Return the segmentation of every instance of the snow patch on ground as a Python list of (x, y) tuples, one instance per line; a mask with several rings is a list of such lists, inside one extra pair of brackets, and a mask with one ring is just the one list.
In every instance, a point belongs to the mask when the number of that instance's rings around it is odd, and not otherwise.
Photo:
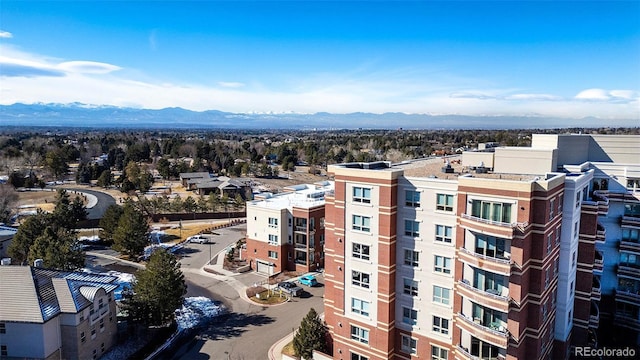
[(204, 297), (190, 297), (185, 299), (182, 308), (176, 311), (176, 319), (179, 331), (198, 327), (205, 324), (214, 318), (223, 314), (226, 310), (223, 305), (208, 298)]

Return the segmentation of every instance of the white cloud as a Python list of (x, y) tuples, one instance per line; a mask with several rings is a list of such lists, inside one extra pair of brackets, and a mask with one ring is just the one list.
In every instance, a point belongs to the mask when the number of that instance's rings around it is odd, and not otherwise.
[(7, 31), (4, 31), (0, 30), (0, 38), (12, 38), (13, 36), (13, 34)]
[(231, 88), (240, 88), (245, 86), (245, 84), (241, 82), (219, 82), (217, 83), (220, 87)]
[(70, 73), (98, 74), (107, 74), (114, 71), (120, 70), (121, 68), (117, 66), (105, 63), (89, 61), (67, 61), (69, 62), (64, 62), (57, 65), (56, 68), (63, 70)]
[[(155, 81), (145, 74), (113, 64), (91, 61), (68, 61), (26, 53), (0, 44), (1, 104), (42, 102), (102, 104), (151, 108), (180, 107), (199, 111), (212, 109), (234, 112), (287, 112), (310, 113), (327, 111), (335, 113), (368, 112), (378, 113), (389, 112), (480, 115), (515, 115), (534, 114), (563, 117), (578, 117), (593, 116), (616, 119), (639, 119), (638, 92), (629, 90), (614, 90), (590, 89), (582, 91), (574, 97), (565, 98), (549, 93), (528, 93), (520, 89), (502, 88), (483, 79), (462, 78), (445, 72), (426, 71), (421, 73), (411, 69), (371, 72), (361, 70), (339, 74), (311, 74), (305, 78), (290, 78), (283, 80), (287, 87), (275, 91), (270, 85), (257, 82), (217, 81), (213, 86)], [(8, 65), (13, 74), (4, 73)]]

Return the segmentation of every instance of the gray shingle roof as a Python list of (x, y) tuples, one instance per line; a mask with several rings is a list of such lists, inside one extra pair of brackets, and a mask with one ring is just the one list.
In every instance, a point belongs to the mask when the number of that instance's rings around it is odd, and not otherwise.
[[(60, 313), (75, 313), (91, 304), (91, 302), (85, 295), (89, 297), (96, 291), (101, 288), (107, 293), (114, 291), (119, 285), (113, 283), (118, 279), (112, 276), (77, 272), (60, 271), (24, 266), (0, 266), (0, 321), (10, 321), (44, 323)], [(95, 289), (80, 290), (87, 287)]]

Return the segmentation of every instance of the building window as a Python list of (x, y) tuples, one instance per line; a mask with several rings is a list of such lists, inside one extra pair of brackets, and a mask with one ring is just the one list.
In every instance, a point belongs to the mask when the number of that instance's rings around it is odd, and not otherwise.
[(94, 349), (93, 352), (93, 357), (91, 358), (96, 359), (97, 357), (97, 349)]
[(552, 233), (547, 235), (547, 254), (549, 254), (550, 253), (552, 248), (552, 243), (553, 235)]
[(80, 337), (81, 342), (84, 343), (86, 341), (86, 337), (85, 332), (81, 332)]
[(504, 286), (505, 281), (505, 277), (501, 275), (492, 272), (479, 269), (475, 269), (474, 272), (473, 287), (492, 294), (497, 295), (504, 296), (505, 291), (509, 288)]
[(288, 260), (291, 260), (292, 258), (292, 253), (290, 250), (288, 253)]
[(102, 332), (104, 329), (104, 318), (101, 318), (99, 322), (100, 331)]
[(433, 288), (433, 302), (448, 305), (450, 304), (450, 289), (449, 289), (434, 285)]
[(431, 348), (431, 360), (448, 360), (448, 350), (437, 346), (432, 345)]
[(578, 191), (576, 194), (576, 206), (574, 207), (578, 208), (580, 206), (581, 196), (581, 191)]
[(410, 266), (414, 267), (418, 267), (419, 265), (419, 252), (414, 250), (408, 249), (404, 249), (404, 264)]
[(573, 280), (570, 284), (570, 296), (573, 296), (574, 288), (574, 284)]
[(576, 239), (579, 235), (579, 223), (576, 221), (574, 224), (574, 236)]
[(355, 353), (352, 352), (351, 355), (350, 360), (369, 360), (369, 358), (363, 355), (362, 355)]
[(364, 203), (368, 204), (371, 203), (371, 188), (355, 187), (353, 187), (353, 202)]
[(369, 343), (369, 331), (365, 329), (361, 328), (357, 326), (351, 325), (351, 339), (358, 341), (362, 343), (367, 344)]
[(353, 285), (365, 288), (369, 288), (370, 274), (364, 273), (357, 271), (353, 270), (352, 273), (352, 285)]
[(567, 323), (569, 325), (571, 324), (572, 316), (572, 311), (570, 310), (568, 314)]
[(352, 257), (364, 260), (369, 260), (370, 258), (370, 246), (368, 245), (361, 244), (357, 243), (353, 243), (352, 246)]
[(640, 241), (640, 230), (636, 229), (624, 227), (622, 229), (622, 239), (623, 241), (639, 243)]
[(559, 267), (559, 258), (556, 258), (554, 262), (554, 276), (557, 276), (558, 275)]
[(364, 316), (369, 316), (369, 311), (370, 303), (366, 301), (355, 298), (351, 298), (351, 311), (354, 313)]
[(6, 323), (2, 322), (1, 324), (0, 322), (0, 334), (5, 334), (6, 332)]
[(319, 221), (319, 223), (320, 229), (324, 229), (325, 227), (325, 217), (321, 217)]
[(370, 232), (370, 222), (371, 218), (369, 217), (362, 216), (358, 215), (352, 215), (352, 229), (355, 230), (359, 231)]
[(416, 207), (414, 208), (420, 207), (420, 192), (411, 190), (407, 190), (406, 192), (405, 190), (405, 205), (409, 207)]
[(91, 330), (91, 338), (94, 339), (96, 338), (96, 330), (97, 329), (93, 328)]
[(410, 220), (406, 220), (404, 221), (405, 225), (405, 236), (408, 236), (416, 238), (419, 237), (419, 223), (418, 221)]
[(554, 216), (555, 206), (555, 199), (551, 199), (550, 202), (549, 219), (550, 220), (552, 220)]
[(278, 253), (275, 251), (268, 251), (268, 257), (273, 259), (277, 259), (278, 257)]
[(8, 356), (8, 350), (7, 345), (0, 345), (0, 356), (4, 356), (2, 357)]
[(471, 215), (475, 217), (495, 222), (507, 223), (511, 223), (511, 212), (512, 204), (508, 203), (503, 203), (493, 202), (478, 200), (472, 200), (472, 208)]
[(417, 354), (417, 340), (407, 335), (402, 334), (401, 337), (401, 350), (406, 353), (413, 354)]
[(269, 227), (273, 228), (277, 228), (278, 226), (278, 220), (277, 218), (269, 217), (268, 220)]
[(442, 333), (440, 334), (448, 335), (449, 329), (449, 320), (437, 316), (433, 316), (433, 325), (432, 330), (435, 332)]
[(556, 228), (555, 237), (556, 246), (558, 244), (560, 244), (561, 238), (561, 227), (557, 227), (559, 228)]
[(442, 211), (453, 212), (453, 195), (441, 194), (437, 194), (436, 196), (437, 198), (436, 209)]
[(505, 249), (506, 241), (505, 239), (487, 236), (481, 235), (476, 235), (475, 248), (475, 253), (489, 257), (495, 258), (508, 259), (505, 255)]
[(403, 293), (409, 295), (414, 296), (418, 296), (418, 282), (414, 280), (406, 278), (404, 278), (403, 281)]
[(573, 251), (572, 254), (572, 267), (575, 267), (576, 265), (576, 251)]
[(434, 258), (434, 271), (437, 272), (446, 274), (450, 274), (451, 272), (451, 258), (446, 257), (437, 255), (435, 255)]
[(103, 343), (101, 343), (101, 352), (104, 353), (105, 349), (105, 344)]
[(277, 235), (269, 234), (268, 237), (268, 241), (269, 245), (278, 245), (278, 237)]
[(551, 270), (547, 269), (545, 271), (545, 284), (544, 288), (547, 289), (550, 284), (550, 271)]
[(403, 323), (411, 325), (416, 325), (417, 323), (417, 310), (406, 307), (402, 307), (403, 313)]
[(436, 225), (436, 229), (435, 240), (438, 241), (446, 243), (452, 243), (452, 227), (450, 226), (440, 225)]

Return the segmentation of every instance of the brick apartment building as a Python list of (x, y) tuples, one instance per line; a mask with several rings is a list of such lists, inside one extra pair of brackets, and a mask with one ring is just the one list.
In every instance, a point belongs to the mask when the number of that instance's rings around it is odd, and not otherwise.
[(573, 135), (533, 135), (531, 148), (497, 147), (452, 158), (417, 160), (395, 165), (385, 162), (336, 164), (328, 167), (335, 180), (335, 191), (325, 196), (325, 319), (330, 330), (333, 359), (550, 359), (569, 358), (573, 345), (598, 347), (597, 330), (601, 323), (613, 320), (633, 331), (629, 336), (638, 340), (640, 294), (638, 233), (639, 225), (640, 136)]
[(246, 254), (252, 269), (258, 272), (271, 275), (286, 271), (310, 272), (324, 267), (324, 247), (325, 195), (333, 191), (333, 182), (326, 181), (313, 184), (305, 184), (286, 187), (281, 194), (264, 194), (256, 196), (256, 200), (247, 202), (247, 229)]

